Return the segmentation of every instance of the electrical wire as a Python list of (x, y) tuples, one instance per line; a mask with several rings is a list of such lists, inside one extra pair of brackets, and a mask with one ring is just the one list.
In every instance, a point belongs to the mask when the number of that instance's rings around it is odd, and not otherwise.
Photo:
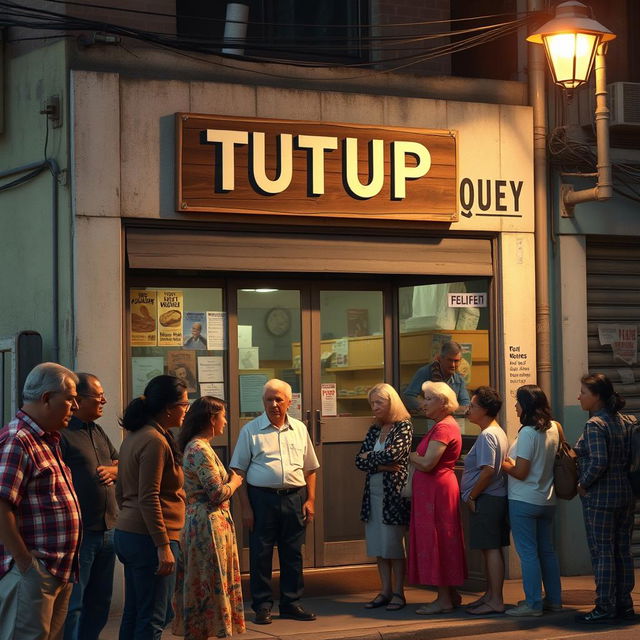
[[(508, 22), (443, 32), (410, 36), (404, 35), (359, 35), (356, 46), (342, 35), (323, 36), (320, 44), (317, 36), (299, 38), (295, 41), (273, 44), (266, 43), (262, 36), (244, 38), (241, 43), (243, 47), (257, 49), (261, 55), (242, 56), (244, 60), (309, 67), (344, 67), (349, 68), (396, 65), (386, 71), (397, 70), (485, 43), (507, 35), (524, 25), (531, 19), (531, 14), (525, 14), (524, 17)], [(0, 7), (5, 7), (4, 18), (0, 17), (0, 24), (30, 29), (94, 30), (143, 41), (152, 45), (199, 53), (220, 55), (220, 48), (234, 44), (222, 38), (205, 39), (143, 30), (77, 17), (72, 18), (65, 14), (4, 1), (0, 3)], [(373, 60), (360, 62), (344, 62), (291, 59), (291, 55), (305, 55), (318, 57), (322, 53), (334, 53), (337, 57), (353, 55), (353, 50), (363, 48), (374, 54), (382, 52), (388, 54), (395, 50), (401, 50), (405, 55), (373, 55)], [(486, 16), (419, 23), (402, 23), (403, 27), (459, 22), (464, 23), (513, 14), (491, 14)], [(472, 36), (426, 50), (418, 45), (440, 38), (460, 38), (468, 33)], [(130, 12), (176, 17), (174, 14), (165, 14), (126, 9)], [(103, 5), (86, 5), (82, 6), (117, 10), (120, 8)], [(67, 3), (62, 0), (47, 0), (56, 4), (69, 4), (80, 5), (80, 3)], [(355, 30), (371, 25), (348, 25)], [(305, 42), (313, 48), (308, 51), (304, 49)], [(267, 54), (284, 53), (285, 57)], [(326, 25), (335, 29), (339, 25)], [(392, 25), (375, 25), (379, 27)]]

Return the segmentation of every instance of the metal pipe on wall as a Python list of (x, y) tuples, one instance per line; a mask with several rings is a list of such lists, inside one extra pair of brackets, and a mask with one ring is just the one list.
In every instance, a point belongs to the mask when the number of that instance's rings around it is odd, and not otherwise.
[[(537, 382), (551, 400), (551, 334), (549, 284), (548, 217), (548, 169), (546, 145), (548, 128), (546, 112), (546, 62), (544, 48), (539, 46), (530, 46), (528, 51), (529, 73), (529, 101), (533, 108), (534, 184), (535, 217), (534, 232), (535, 243), (536, 319)], [(536, 12), (544, 9), (542, 0), (528, 0), (528, 12)]]
[(52, 223), (52, 272), (51, 277), (52, 285), (52, 336), (51, 359), (58, 363), (60, 354), (59, 327), (59, 250), (58, 233), (59, 221), (58, 188), (59, 167), (54, 158), (28, 164), (0, 172), (1, 179), (29, 171), (40, 172), (48, 167), (52, 177), (51, 213)]

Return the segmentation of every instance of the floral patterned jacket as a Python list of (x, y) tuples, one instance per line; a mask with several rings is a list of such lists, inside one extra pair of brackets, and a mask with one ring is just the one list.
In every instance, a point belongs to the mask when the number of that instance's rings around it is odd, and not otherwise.
[[(374, 424), (370, 427), (355, 460), (356, 468), (367, 473), (364, 490), (360, 520), (367, 522), (370, 516), (371, 509), (370, 500), (370, 475), (378, 473), (377, 466), (399, 463), (403, 466), (396, 472), (383, 472), (383, 523), (390, 525), (408, 525), (410, 516), (410, 500), (401, 497), (401, 492), (407, 480), (408, 472), (408, 459), (411, 448), (413, 433), (413, 428), (410, 421), (403, 421), (394, 423), (385, 441), (385, 446), (383, 450), (378, 452), (373, 452), (376, 441), (379, 437), (381, 429), (380, 425)], [(359, 456), (364, 452), (370, 452), (366, 459)]]

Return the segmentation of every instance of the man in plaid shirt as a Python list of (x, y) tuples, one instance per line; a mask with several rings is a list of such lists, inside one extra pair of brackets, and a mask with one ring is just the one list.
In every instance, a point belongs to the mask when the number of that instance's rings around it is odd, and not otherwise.
[(0, 431), (0, 640), (19, 640), (36, 637), (51, 640), (61, 638), (73, 581), (77, 581), (80, 534), (80, 512), (69, 469), (62, 460), (60, 449), (60, 431), (66, 428), (73, 413), (78, 407), (76, 400), (76, 374), (56, 363), (43, 363), (35, 367), (28, 375), (23, 390), (24, 405), (13, 420)]

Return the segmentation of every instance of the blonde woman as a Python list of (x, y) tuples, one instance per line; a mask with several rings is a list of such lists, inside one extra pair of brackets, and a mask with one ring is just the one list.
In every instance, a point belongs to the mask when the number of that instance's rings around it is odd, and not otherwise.
[(388, 611), (400, 610), (407, 604), (404, 596), (405, 556), (404, 538), (409, 520), (409, 500), (400, 496), (407, 479), (407, 468), (413, 433), (413, 429), (408, 412), (394, 388), (385, 383), (379, 383), (370, 390), (368, 396), (375, 420), (367, 433), (355, 461), (357, 468), (366, 473), (366, 477), (360, 518), (366, 523), (367, 554), (376, 558), (381, 582), (381, 591), (374, 599), (366, 603), (364, 607), (370, 609), (385, 606)]

